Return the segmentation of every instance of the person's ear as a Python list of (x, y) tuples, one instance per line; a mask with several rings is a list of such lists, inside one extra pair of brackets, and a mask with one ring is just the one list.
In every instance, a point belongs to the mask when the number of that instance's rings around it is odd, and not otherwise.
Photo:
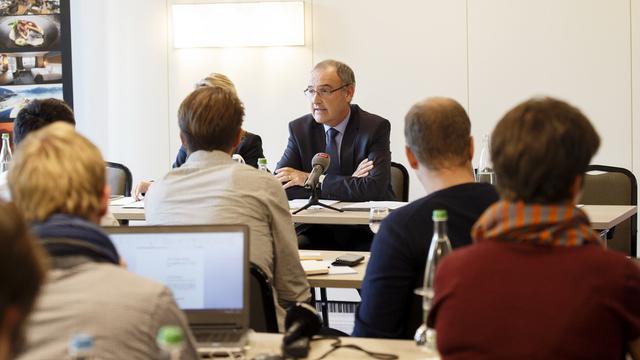
[(244, 131), (241, 129), (240, 128), (235, 138), (232, 148), (230, 149), (230, 153), (233, 154), (236, 148), (237, 148), (241, 141)]
[(582, 175), (577, 175), (572, 184), (570, 189), (570, 193), (572, 201), (577, 204), (580, 200), (582, 196), (583, 184), (584, 179), (584, 175), (580, 174)]
[(409, 146), (405, 146), (405, 153), (409, 164), (412, 169), (417, 169), (418, 167), (418, 161), (415, 155)]
[(474, 140), (473, 136), (470, 136), (469, 139), (469, 160), (472, 161), (474, 154)]
[(15, 306), (8, 306), (3, 310), (4, 312), (0, 314), (0, 358), (9, 358), (9, 354), (10, 354), (17, 349), (12, 349), (12, 339), (18, 330), (17, 328), (22, 318), (20, 310)]
[(351, 102), (353, 98), (355, 91), (355, 84), (350, 84), (352, 85), (348, 85), (345, 89), (346, 97), (347, 102)]
[(182, 147), (184, 148), (187, 154), (187, 156), (190, 155), (191, 151), (188, 146), (186, 142), (185, 137), (182, 131), (180, 131), (179, 134), (180, 139)]
[(110, 189), (109, 185), (104, 185), (102, 192), (100, 202), (100, 207), (98, 215), (98, 221), (106, 214), (108, 209), (110, 198), (111, 189)]

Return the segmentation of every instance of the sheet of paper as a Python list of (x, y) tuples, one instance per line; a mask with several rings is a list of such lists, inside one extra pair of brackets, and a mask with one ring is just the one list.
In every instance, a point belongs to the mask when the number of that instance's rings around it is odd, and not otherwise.
[(122, 206), (134, 203), (136, 201), (134, 197), (123, 197), (110, 201), (110, 205), (115, 206)]
[[(289, 200), (289, 205), (290, 209), (297, 209), (307, 204), (308, 203), (308, 199), (296, 199), (292, 200)], [(331, 206), (339, 202), (339, 201), (335, 200), (331, 200), (321, 199), (318, 201), (323, 204)], [(310, 208), (322, 208), (318, 206), (317, 206), (313, 206)]]
[(142, 201), (137, 201), (123, 206), (123, 208), (131, 208), (144, 209), (144, 200), (140, 200)]
[(344, 210), (363, 210), (367, 211), (374, 207), (385, 207), (391, 209), (389, 210), (394, 210), (399, 208), (409, 203), (408, 202), (388, 201), (370, 201), (366, 202), (359, 202), (346, 205), (341, 208)]
[(329, 270), (329, 274), (332, 275), (356, 274), (357, 274), (357, 271), (352, 268), (353, 267), (345, 266), (330, 266)]

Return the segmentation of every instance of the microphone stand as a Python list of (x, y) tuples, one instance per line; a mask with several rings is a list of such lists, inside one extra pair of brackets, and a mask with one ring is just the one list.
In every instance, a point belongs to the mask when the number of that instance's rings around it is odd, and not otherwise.
[(292, 213), (296, 214), (303, 210), (307, 209), (310, 207), (315, 205), (332, 210), (340, 212), (344, 212), (344, 210), (340, 209), (324, 204), (319, 201), (320, 189), (320, 184), (316, 184), (311, 190), (311, 195), (307, 204)]

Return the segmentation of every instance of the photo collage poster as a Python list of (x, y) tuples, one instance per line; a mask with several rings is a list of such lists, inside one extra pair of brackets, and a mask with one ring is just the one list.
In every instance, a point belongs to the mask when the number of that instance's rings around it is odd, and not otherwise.
[(72, 107), (71, 49), (69, 7), (69, 0), (0, 0), (0, 133), (12, 132), (14, 119), (21, 108), (33, 99), (55, 98), (63, 99)]

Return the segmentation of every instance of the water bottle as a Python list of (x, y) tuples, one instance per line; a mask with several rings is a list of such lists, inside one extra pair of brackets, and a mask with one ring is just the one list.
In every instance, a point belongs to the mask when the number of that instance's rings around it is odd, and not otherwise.
[(270, 173), (270, 171), (267, 166), (267, 159), (265, 158), (259, 158), (258, 161), (258, 170), (265, 171), (269, 173)]
[(10, 138), (9, 133), (2, 133), (2, 147), (0, 151), (0, 173), (8, 171), (9, 165), (12, 159), (12, 154), (9, 140)]
[(481, 182), (493, 184), (495, 185), (496, 180), (490, 155), (490, 151), (489, 146), (490, 142), (489, 139), (489, 135), (484, 135), (483, 140), (482, 147), (480, 155), (479, 164), (477, 171), (476, 181)]
[(426, 323), (434, 295), (434, 284), (436, 269), (441, 262), (452, 250), (451, 244), (447, 234), (447, 214), (446, 210), (434, 210), (432, 215), (434, 231), (429, 249), (425, 270), (423, 288), (415, 292), (423, 297), (423, 323), (418, 329), (414, 337), (417, 344), (425, 347), (429, 350), (436, 350), (435, 330), (428, 327)]
[(184, 344), (184, 335), (182, 329), (178, 326), (167, 325), (160, 328), (156, 340), (161, 352), (160, 360), (180, 360)]
[(93, 336), (83, 333), (79, 333), (72, 336), (69, 341), (68, 346), (68, 360), (91, 360), (95, 359), (94, 354), (94, 341)]

